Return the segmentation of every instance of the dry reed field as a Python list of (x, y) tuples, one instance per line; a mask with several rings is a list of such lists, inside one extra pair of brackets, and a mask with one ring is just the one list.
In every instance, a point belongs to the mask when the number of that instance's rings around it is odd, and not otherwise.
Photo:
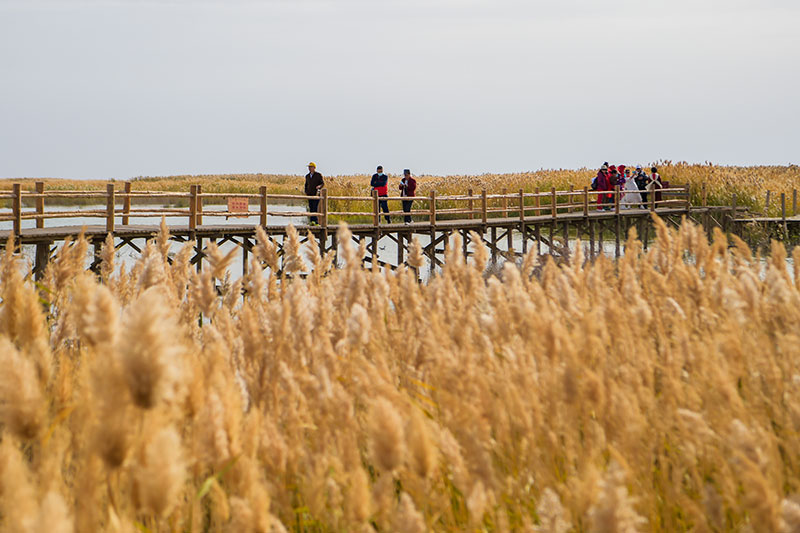
[[(767, 190), (773, 194), (769, 214), (777, 215), (780, 207), (775, 199), (783, 192), (789, 197), (800, 182), (800, 165), (746, 167), (718, 166), (711, 164), (691, 164), (684, 162), (660, 161), (655, 163), (663, 179), (675, 186), (690, 185), (694, 204), (701, 205), (701, 184), (706, 183), (708, 202), (713, 205), (730, 205), (733, 193), (737, 195), (737, 203), (756, 212), (763, 212)], [(597, 170), (584, 168), (575, 170), (563, 169), (501, 174), (438, 176), (418, 176), (417, 196), (425, 196), (434, 190), (440, 195), (464, 194), (471, 187), (476, 193), (485, 188), (489, 193), (501, 193), (504, 189), (513, 194), (522, 189), (530, 194), (538, 187), (542, 192), (554, 187), (559, 190), (588, 187)], [(230, 175), (186, 175), (166, 177), (139, 177), (132, 180), (132, 190), (188, 192), (190, 184), (200, 184), (206, 193), (256, 193), (261, 185), (266, 185), (271, 194), (302, 194), (303, 177), (294, 175), (252, 174), (234, 174)], [(328, 176), (321, 167), (331, 196), (370, 196), (369, 175)], [(77, 190), (105, 190), (106, 180), (73, 180), (52, 178), (43, 180), (48, 190), (60, 189)], [(333, 208), (350, 211), (370, 211), (370, 204), (361, 202), (337, 202)], [(0, 180), (0, 190), (10, 190), (13, 182), (22, 182), (25, 188), (32, 191), (36, 180), (30, 179), (25, 180), (6, 178)], [(400, 176), (390, 174), (390, 193), (396, 194)], [(632, 168), (637, 162), (630, 162)]]
[[(800, 298), (800, 247), (794, 251), (794, 272), (787, 270), (786, 251), (776, 243), (765, 266), (736, 238), (730, 247), (721, 233), (709, 244), (702, 229), (687, 223), (675, 231), (658, 222), (657, 242), (644, 253), (632, 233), (622, 259), (585, 262), (579, 252), (562, 266), (529, 254), (519, 265), (505, 264), (500, 276), (484, 277), (489, 252), (479, 244), (467, 264), (453, 242), (443, 272), (421, 285), (411, 269), (381, 272), (361, 268), (363, 252), (342, 235), (341, 269), (290, 230), (285, 274), (274, 277), (277, 249), (262, 232), (247, 275), (235, 280), (226, 269), (232, 258), (209, 246), (209, 263), (200, 274), (189, 265), (190, 248), (169, 256), (164, 230), (129, 271), (114, 265), (113, 241), (105, 249), (99, 277), (84, 270), (88, 243), (81, 238), (62, 247), (40, 284), (24, 276), (22, 260), (7, 250), (0, 264), (0, 530), (18, 533), (120, 532), (395, 532), (454, 531), (585, 532), (683, 531), (800, 532)], [(415, 244), (411, 265), (423, 261)]]

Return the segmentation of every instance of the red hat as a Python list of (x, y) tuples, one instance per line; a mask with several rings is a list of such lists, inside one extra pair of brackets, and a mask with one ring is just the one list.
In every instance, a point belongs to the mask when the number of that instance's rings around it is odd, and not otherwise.
[(627, 167), (624, 165), (619, 165), (618, 169), (621, 171), (622, 171)]
[(609, 168), (609, 170), (616, 170), (616, 166), (615, 165), (611, 165)]

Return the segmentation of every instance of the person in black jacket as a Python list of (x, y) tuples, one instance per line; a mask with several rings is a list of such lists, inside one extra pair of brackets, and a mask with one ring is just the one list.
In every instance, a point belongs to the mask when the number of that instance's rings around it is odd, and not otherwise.
[(634, 181), (641, 192), (642, 202), (642, 207), (646, 208), (648, 199), (647, 186), (649, 179), (647, 175), (643, 170), (641, 165), (636, 165), (636, 171), (633, 177)]
[[(305, 184), (304, 191), (307, 196), (319, 196), (321, 190), (324, 186), (323, 176), (318, 172), (316, 172), (316, 166), (314, 162), (309, 162), (308, 167), (309, 172), (305, 176)], [(318, 198), (314, 199), (308, 199), (308, 206), (309, 212), (318, 212), (319, 204), (320, 200)], [(310, 216), (309, 221), (310, 225), (318, 225), (318, 216)]]

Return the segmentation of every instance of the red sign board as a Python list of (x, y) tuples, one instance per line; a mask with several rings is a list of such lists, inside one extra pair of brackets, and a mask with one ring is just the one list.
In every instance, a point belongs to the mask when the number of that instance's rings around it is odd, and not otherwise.
[(237, 212), (247, 213), (249, 209), (249, 205), (248, 198), (244, 197), (227, 197), (227, 205), (228, 211), (232, 213)]

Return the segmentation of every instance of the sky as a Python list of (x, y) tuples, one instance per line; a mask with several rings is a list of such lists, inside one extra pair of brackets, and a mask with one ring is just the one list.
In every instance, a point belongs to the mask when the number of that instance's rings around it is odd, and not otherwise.
[(417, 174), (472, 174), (599, 166), (603, 161), (630, 164), (667, 160), (739, 165), (800, 163), (800, 2), (794, 0), (263, 0), (0, 0), (0, 177), (129, 178), (139, 176), (257, 172), (301, 174), (312, 159), (324, 175), (369, 173), (380, 163), (393, 175), (409, 167)]

